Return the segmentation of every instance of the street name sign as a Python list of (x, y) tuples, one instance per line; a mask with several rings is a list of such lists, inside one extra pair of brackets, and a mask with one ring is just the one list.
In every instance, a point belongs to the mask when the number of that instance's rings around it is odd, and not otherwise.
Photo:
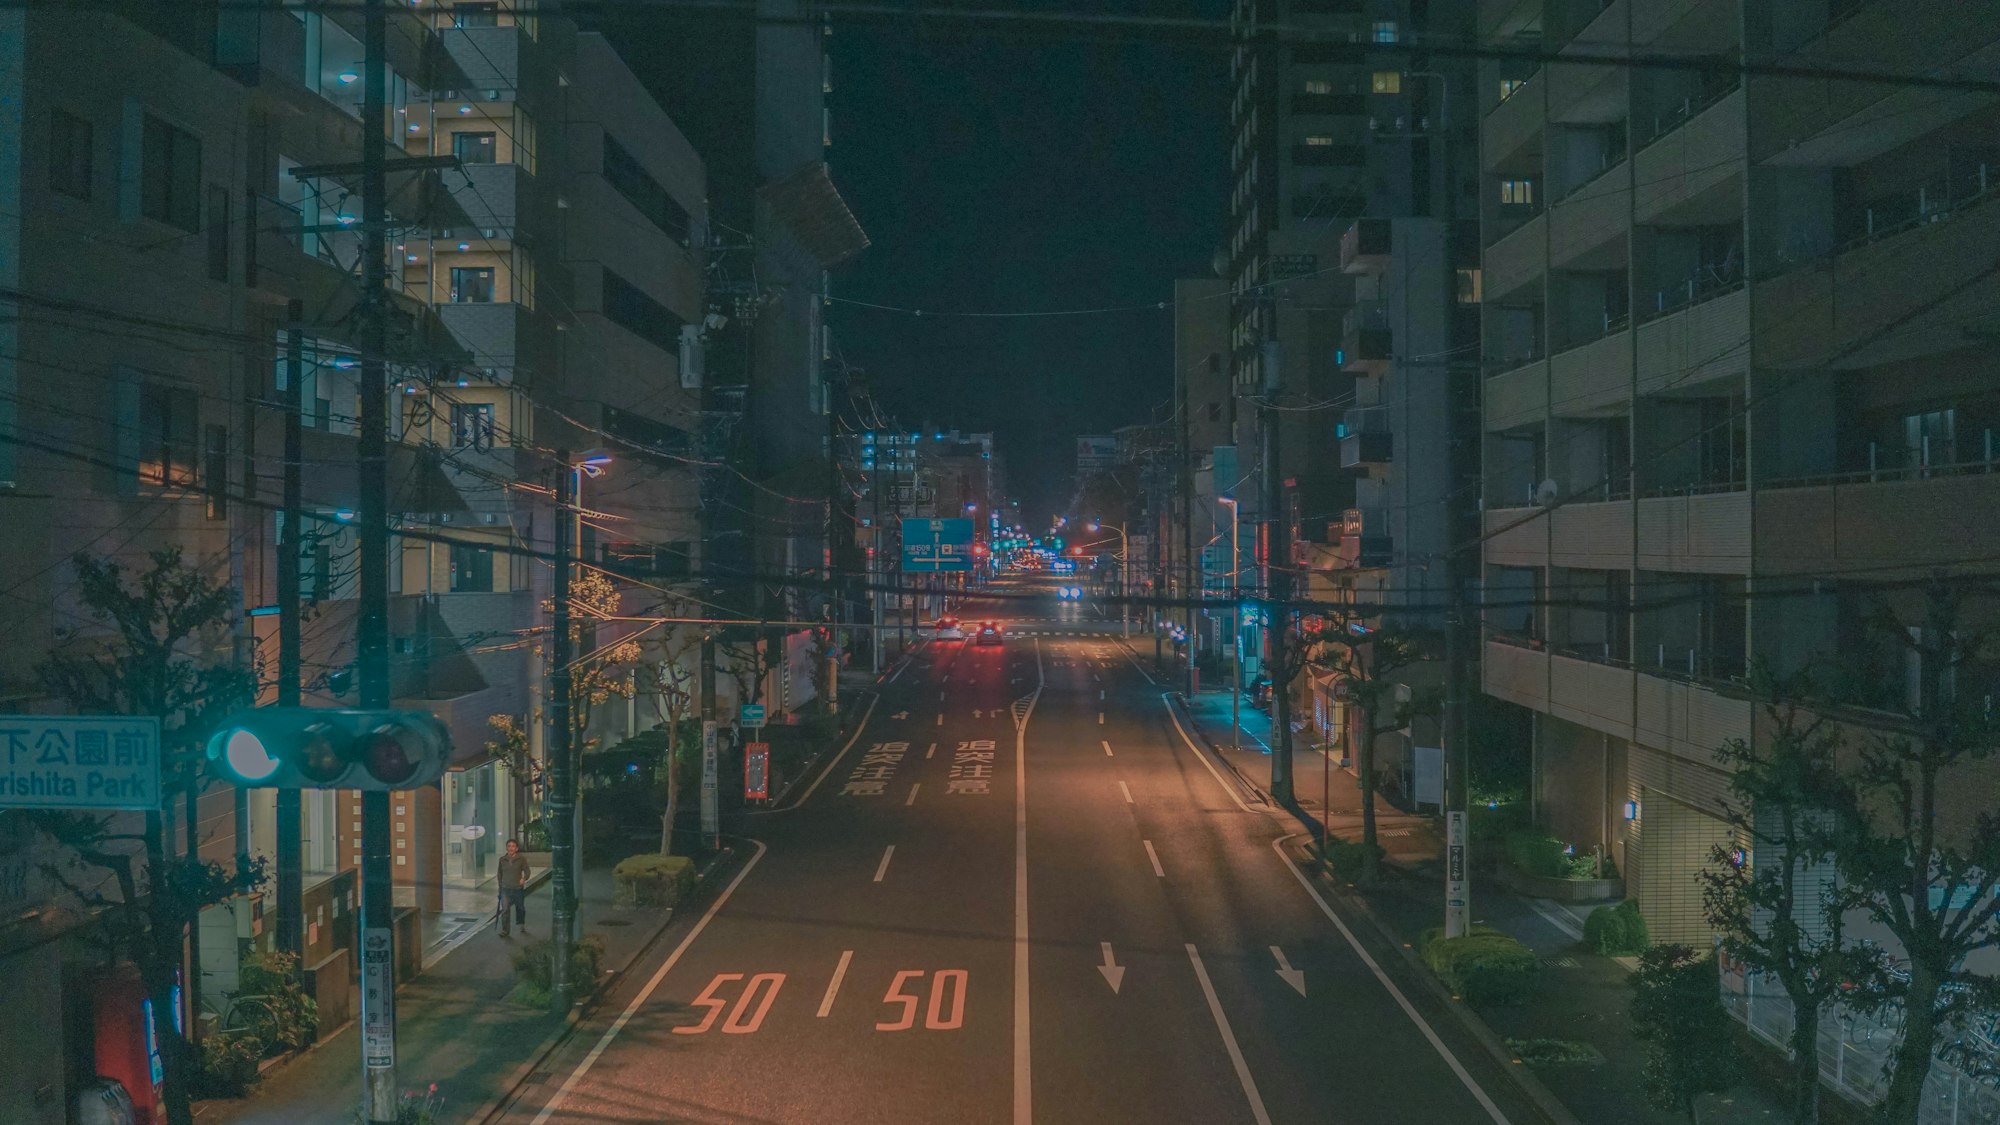
[(903, 518), (901, 568), (905, 572), (962, 572), (973, 570), (974, 521), (968, 518)]
[(14, 716), (0, 716), (0, 808), (61, 808), (155, 810), (161, 808), (160, 755), (160, 725), (156, 718), (127, 716)]

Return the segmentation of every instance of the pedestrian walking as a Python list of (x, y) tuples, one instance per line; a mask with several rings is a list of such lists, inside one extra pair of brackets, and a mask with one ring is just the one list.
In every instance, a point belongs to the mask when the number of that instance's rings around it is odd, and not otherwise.
[(510, 936), (510, 913), (512, 924), (526, 932), (525, 915), (525, 895), (529, 872), (529, 864), (526, 856), (522, 854), (518, 840), (510, 838), (505, 842), (505, 853), (498, 861), (499, 902), (498, 906), (500, 933), (502, 937)]

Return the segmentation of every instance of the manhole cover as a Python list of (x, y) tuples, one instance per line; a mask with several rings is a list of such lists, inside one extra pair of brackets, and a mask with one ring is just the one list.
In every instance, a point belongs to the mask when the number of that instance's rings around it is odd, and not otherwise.
[(604, 918), (595, 922), (594, 925), (601, 926), (627, 926), (632, 924), (631, 919), (617, 918)]

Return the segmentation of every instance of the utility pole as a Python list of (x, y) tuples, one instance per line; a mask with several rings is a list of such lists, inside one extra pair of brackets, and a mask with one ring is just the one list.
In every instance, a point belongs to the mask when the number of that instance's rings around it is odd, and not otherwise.
[[(364, 91), (361, 119), (363, 173), (361, 348), (358, 439), (359, 593), (357, 640), (357, 672), (360, 706), (371, 709), (388, 709), (393, 696), (388, 655), (388, 551), (387, 440), (386, 195), (386, 0), (365, 0), (363, 10)], [(373, 1125), (389, 1125), (396, 1120), (394, 951), (390, 793), (384, 790), (362, 792), (362, 958), (361, 1021), (365, 1119)]]
[[(276, 546), (279, 623), (277, 703), (281, 707), (298, 707), (301, 700), (301, 664), (300, 564), (302, 507), (303, 301), (293, 298), (287, 308), (287, 384), (283, 408), (283, 451), (282, 504)], [(278, 950), (296, 956), (302, 955), (302, 792), (294, 788), (281, 788), (275, 791), (277, 938)]]
[[(1265, 526), (1265, 611), (1270, 617), (1268, 643), (1274, 672), (1284, 673), (1289, 632), (1289, 519), (1285, 510), (1278, 427), (1279, 418), (1273, 402), (1281, 387), (1281, 348), (1277, 339), (1264, 340), (1260, 348), (1263, 388), (1259, 417), (1262, 434), (1262, 488)], [(1271, 790), (1274, 801), (1287, 806), (1294, 804), (1289, 684), (1279, 682), (1280, 676), (1272, 676), (1275, 744), (1272, 748)]]
[(557, 1013), (567, 1013), (573, 1001), (574, 985), (570, 975), (575, 906), (575, 827), (576, 778), (571, 710), (572, 646), (570, 619), (570, 592), (573, 546), (575, 535), (577, 471), (566, 449), (558, 449), (552, 606), (550, 713), (553, 743), (548, 766), (549, 788), (547, 807), (550, 822), (553, 962), (551, 970), (551, 1005)]
[(1195, 622), (1196, 591), (1192, 523), (1194, 471), (1189, 414), (1191, 396), (1187, 385), (1188, 373), (1184, 368), (1177, 373), (1180, 458), (1177, 473), (1182, 512), (1182, 571), (1181, 594), (1183, 601), (1185, 663), (1184, 688), (1188, 702), (1192, 705), (1196, 687), (1195, 657), (1197, 632)]

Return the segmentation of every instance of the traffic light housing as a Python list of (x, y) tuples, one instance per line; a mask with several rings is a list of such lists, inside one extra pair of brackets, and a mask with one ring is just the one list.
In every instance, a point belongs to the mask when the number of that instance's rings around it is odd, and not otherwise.
[(418, 711), (306, 708), (260, 708), (235, 715), (209, 739), (205, 750), (213, 773), (239, 786), (253, 788), (385, 790), (415, 789), (437, 782), (451, 761), (449, 729), (431, 713)]

